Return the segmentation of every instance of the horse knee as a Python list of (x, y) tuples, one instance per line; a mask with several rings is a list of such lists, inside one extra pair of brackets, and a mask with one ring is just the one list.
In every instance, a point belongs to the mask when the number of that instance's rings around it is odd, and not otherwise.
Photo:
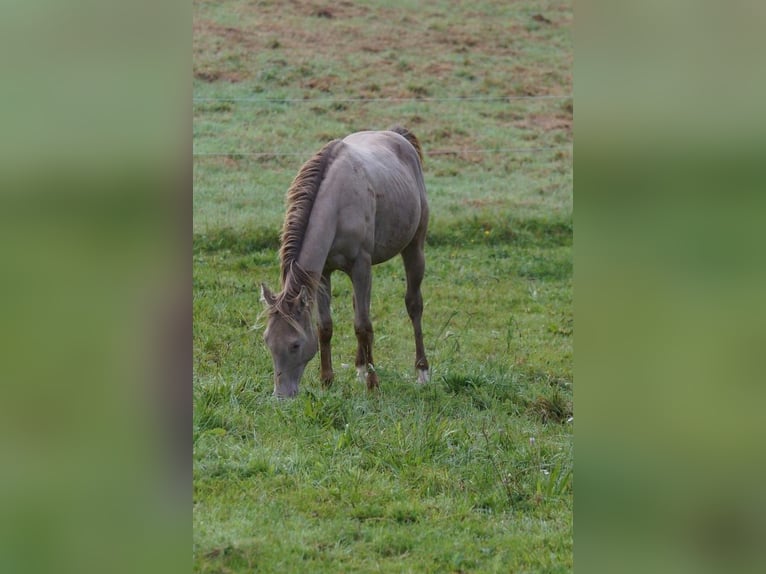
[(323, 344), (326, 344), (330, 342), (332, 338), (333, 334), (333, 326), (331, 322), (327, 323), (318, 325), (319, 342)]

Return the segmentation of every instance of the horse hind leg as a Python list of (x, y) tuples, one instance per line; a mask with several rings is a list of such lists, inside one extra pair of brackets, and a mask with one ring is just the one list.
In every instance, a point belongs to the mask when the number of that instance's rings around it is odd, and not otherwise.
[(415, 365), (418, 375), (418, 383), (427, 383), (430, 378), (429, 365), (424, 348), (421, 322), (423, 309), (423, 303), (421, 291), (421, 285), (425, 270), (424, 238), (425, 232), (418, 235), (402, 252), (402, 256), (406, 273), (407, 287), (405, 298), (406, 307), (413, 327), (416, 351), (416, 360)]

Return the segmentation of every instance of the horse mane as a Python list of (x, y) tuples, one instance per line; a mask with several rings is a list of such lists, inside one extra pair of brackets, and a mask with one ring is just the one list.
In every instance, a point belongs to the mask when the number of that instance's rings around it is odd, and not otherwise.
[(307, 225), (317, 193), (326, 173), (327, 169), (335, 157), (341, 140), (335, 139), (324, 145), (312, 158), (305, 162), (291, 184), (286, 197), (287, 209), (281, 234), (280, 260), (281, 268), (281, 276), (284, 284), (286, 276), (297, 259), (301, 249)]
[(421, 145), (417, 137), (411, 131), (404, 127), (400, 125), (395, 125), (389, 128), (389, 130), (402, 136), (414, 147), (417, 152), (421, 165), (423, 165), (423, 154)]
[(292, 306), (301, 294), (301, 288), (304, 286), (308, 287), (311, 293), (315, 293), (317, 289), (321, 289), (320, 278), (314, 274), (307, 271), (295, 260), (289, 265), (288, 270), (283, 279), (283, 288), (277, 296), (273, 305), (268, 305), (265, 311), (269, 316), (279, 315), (293, 327), (297, 332), (304, 333), (304, 329), (293, 316), (291, 312)]
[(298, 264), (298, 260), (308, 222), (317, 193), (329, 166), (336, 156), (342, 142), (339, 138), (326, 144), (310, 159), (303, 164), (287, 192), (286, 198), (287, 208), (280, 239), (281, 243), (280, 254), (280, 269), (283, 288), (275, 310), (282, 312), (286, 301), (295, 299), (299, 295), (301, 286), (306, 285), (314, 292), (319, 284), (319, 278), (309, 273)]

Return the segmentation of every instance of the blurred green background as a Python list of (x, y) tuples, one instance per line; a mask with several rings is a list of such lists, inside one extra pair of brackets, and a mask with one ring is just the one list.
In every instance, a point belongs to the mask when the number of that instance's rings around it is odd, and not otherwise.
[(187, 435), (191, 425), (190, 247), (191, 243), (190, 76), (191, 13), (181, 2), (4, 2), (0, 28), (0, 65), (3, 75), (0, 103), (0, 376), (4, 391), (0, 400), (0, 509), (0, 572), (163, 572), (188, 570), (191, 533), (191, 445)]
[[(575, 222), (576, 408), (575, 565), (582, 572), (762, 572), (764, 527), (761, 353), (764, 347), (763, 184), (761, 156), (764, 148), (763, 4), (754, 2), (582, 2), (576, 6)], [(6, 72), (0, 97), (0, 254), (2, 258), (2, 379), (5, 391), (0, 406), (3, 526), (0, 532), (0, 570), (10, 572), (186, 571), (190, 539), (190, 462), (172, 463), (177, 454), (166, 405), (189, 405), (191, 389), (176, 387), (178, 380), (190, 381), (191, 361), (170, 342), (189, 339), (188, 314), (166, 308), (189, 309), (190, 291), (190, 6), (179, 3), (12, 3), (7, 6), (0, 26), (0, 62)], [(179, 406), (180, 429), (190, 419)]]
[(764, 12), (763, 4), (706, 2), (632, 3), (580, 2), (577, 6), (575, 84), (576, 109), (575, 220), (576, 427), (575, 562), (582, 572), (759, 572), (764, 570), (765, 505), (761, 478), (766, 460), (762, 428), (764, 391), (761, 354), (766, 338), (764, 292), (763, 159), (765, 129), (763, 112), (764, 75), (757, 72)]

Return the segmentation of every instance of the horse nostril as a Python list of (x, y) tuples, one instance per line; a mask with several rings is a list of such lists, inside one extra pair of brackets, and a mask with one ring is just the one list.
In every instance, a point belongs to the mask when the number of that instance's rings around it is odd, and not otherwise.
[(282, 373), (280, 372), (276, 372), (276, 377), (280, 377)]

